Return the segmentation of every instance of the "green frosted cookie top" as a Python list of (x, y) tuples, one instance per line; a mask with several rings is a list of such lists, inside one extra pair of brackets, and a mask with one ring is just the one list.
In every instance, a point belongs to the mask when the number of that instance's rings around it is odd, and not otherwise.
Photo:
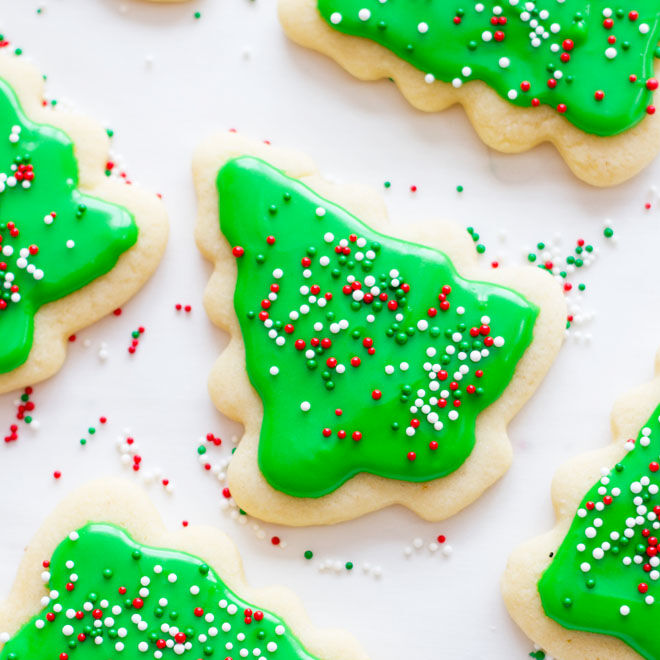
[(248, 374), (264, 405), (258, 460), (261, 472), (273, 488), (297, 497), (318, 497), (332, 492), (357, 473), (366, 472), (401, 481), (422, 482), (445, 476), (459, 468), (474, 449), (476, 416), (501, 396), (532, 339), (538, 308), (519, 294), (503, 286), (463, 279), (443, 252), (383, 235), (298, 181), (257, 158), (243, 157), (229, 161), (217, 174), (221, 229), (234, 251), (239, 269), (234, 301), (244, 340)]
[(106, 660), (110, 658), (130, 660), (175, 658), (233, 660), (260, 658), (278, 660), (314, 660), (279, 617), (239, 598), (203, 560), (183, 552), (146, 546), (136, 542), (121, 528), (105, 523), (90, 523), (67, 537), (58, 545), (49, 563), (45, 561), (47, 594), (42, 601), (43, 609), (10, 638), (0, 652), (0, 660)]
[(636, 436), (625, 443), (627, 453), (621, 461), (612, 467), (603, 468), (601, 479), (584, 495), (572, 524), (549, 566), (539, 581), (538, 588), (545, 613), (566, 628), (606, 634), (620, 638), (647, 660), (660, 659), (660, 641), (655, 628), (658, 618), (660, 578), (660, 405)]
[(67, 135), (53, 126), (36, 124), (26, 117), (12, 88), (0, 78), (0, 373), (9, 372), (26, 362), (33, 344), (34, 316), (42, 305), (65, 297), (107, 273), (115, 266), (120, 255), (136, 243), (139, 230), (127, 209), (82, 193), (78, 188), (78, 167), (73, 144)]
[(660, 35), (660, 8), (655, 0), (639, 0), (630, 4), (593, 3), (582, 0), (519, 0), (467, 2), (460, 0), (318, 0), (318, 8), (322, 16), (333, 29), (375, 41), (416, 67), (429, 83), (437, 79), (458, 87), (469, 81), (482, 80), (508, 102), (521, 107), (550, 106), (581, 130), (600, 136), (614, 135), (626, 131), (654, 111), (653, 92), (659, 84), (654, 77), (654, 58)]

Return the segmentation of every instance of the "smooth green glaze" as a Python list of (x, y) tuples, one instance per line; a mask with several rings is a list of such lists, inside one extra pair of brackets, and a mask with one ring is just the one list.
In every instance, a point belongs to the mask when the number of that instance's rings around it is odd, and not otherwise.
[[(657, 462), (660, 458), (660, 406), (657, 407), (623, 459), (611, 469), (605, 469), (606, 475), (588, 491), (566, 536), (540, 580), (538, 588), (545, 613), (566, 628), (606, 634), (620, 638), (646, 659), (653, 660), (660, 658), (660, 638), (657, 633), (660, 602), (647, 603), (645, 599), (650, 596), (655, 602), (660, 596), (658, 559), (654, 550), (646, 551), (660, 534), (660, 497), (657, 492), (660, 481)], [(599, 548), (605, 553), (601, 559), (594, 558), (593, 552)], [(640, 593), (639, 584), (647, 584), (648, 590)], [(585, 573), (580, 566), (586, 562), (591, 567)], [(621, 607), (629, 607), (629, 615), (621, 614)], [(626, 529), (632, 529), (629, 539), (624, 536)], [(606, 505), (604, 497), (612, 497), (612, 503)], [(609, 549), (602, 549), (602, 543), (611, 544)], [(620, 495), (613, 494), (612, 489), (620, 489)], [(585, 545), (583, 551), (578, 548), (579, 544)], [(593, 524), (599, 518), (602, 524)], [(636, 520), (634, 527), (627, 526)], [(610, 537), (613, 532), (618, 538)]]
[[(660, 6), (653, 0), (642, 0), (624, 5), (568, 0), (476, 2), (412, 0), (318, 0), (319, 12), (331, 27), (344, 33), (367, 38), (377, 42), (420, 70), (444, 82), (460, 84), (473, 80), (483, 81), (509, 102), (522, 107), (544, 104), (556, 109), (564, 103), (566, 119), (585, 132), (601, 136), (610, 136), (626, 131), (644, 118), (653, 96), (645, 84), (654, 74), (654, 57), (660, 34)], [(536, 36), (538, 46), (532, 45), (531, 33), (540, 28), (543, 34)], [(604, 11), (611, 13), (612, 27), (606, 28)], [(617, 54), (611, 59), (605, 54), (608, 48), (614, 48)], [(370, 12), (369, 18), (361, 21), (359, 14), (361, 10)], [(420, 33), (417, 26), (421, 23), (428, 25), (428, 32)], [(631, 21), (630, 11), (638, 11), (638, 17)], [(554, 88), (547, 86), (551, 77), (557, 82)], [(490, 22), (493, 18), (506, 20), (505, 24)], [(604, 92), (602, 100), (595, 99), (596, 92)], [(504, 35), (501, 41), (496, 40), (496, 31)], [(640, 32), (640, 25), (649, 28), (646, 33)], [(608, 37), (614, 37), (617, 41), (610, 45)], [(637, 77), (633, 83), (629, 78), (632, 73)], [(561, 55), (571, 58), (562, 62)]]
[[(319, 497), (331, 492), (358, 473), (366, 472), (394, 479), (421, 482), (445, 476), (458, 468), (474, 449), (476, 416), (501, 395), (532, 338), (538, 308), (513, 291), (497, 285), (465, 280), (458, 275), (449, 259), (440, 251), (381, 235), (340, 207), (323, 198), (303, 184), (256, 158), (242, 157), (229, 161), (217, 174), (221, 228), (229, 243), (245, 250), (238, 260), (238, 280), (233, 300), (244, 338), (248, 374), (265, 407), (259, 443), (259, 466), (265, 478), (276, 489), (297, 497)], [(370, 294), (371, 275), (389, 301), (360, 302), (342, 291), (350, 276), (363, 283), (362, 292)], [(491, 318), (492, 334), (472, 338), (468, 333), (486, 314)], [(319, 296), (333, 295), (323, 308), (299, 287), (319, 285)], [(267, 311), (270, 316), (264, 321), (258, 317), (274, 283), (280, 290)], [(434, 365), (449, 373), (434, 395), (431, 374)], [(450, 285), (449, 310), (441, 311), (438, 297), (444, 285)], [(469, 369), (451, 395), (449, 386), (460, 366)], [(505, 345), (486, 349), (484, 341), (503, 336)], [(336, 254), (340, 239), (350, 246), (351, 255)], [(301, 259), (311, 256), (310, 277), (306, 277)], [(446, 407), (440, 408), (438, 398), (447, 388)], [(330, 348), (311, 344), (330, 338)], [(408, 435), (414, 420), (420, 421), (414, 435)], [(297, 339), (307, 342), (304, 351), (295, 347)], [(449, 410), (460, 413), (457, 420), (449, 420)], [(387, 309), (391, 301), (397, 301), (398, 310)], [(369, 354), (368, 340), (373, 342), (374, 355)], [(350, 364), (353, 357), (360, 358), (360, 366)], [(312, 406), (306, 412), (300, 408), (306, 401)], [(360, 441), (352, 439), (355, 431), (362, 433)], [(428, 309), (437, 308), (436, 317), (429, 316)], [(375, 390), (382, 392), (379, 400), (372, 397)], [(483, 369), (483, 377), (476, 378), (476, 369)], [(341, 366), (327, 365), (331, 357)], [(392, 271), (401, 273), (396, 284)], [(343, 321), (348, 327), (335, 332)], [(271, 234), (276, 243), (267, 244)]]
[[(4, 300), (5, 309), (0, 309), (0, 373), (9, 372), (25, 362), (32, 348), (35, 314), (42, 305), (60, 299), (85, 286), (114, 267), (120, 255), (137, 242), (138, 229), (130, 213), (122, 207), (85, 195), (78, 190), (78, 168), (73, 144), (67, 135), (53, 126), (36, 124), (25, 116), (11, 87), (0, 78), (0, 301)], [(23, 188), (21, 182), (10, 186), (16, 172), (11, 168), (29, 164), (33, 166), (34, 178), (29, 188)], [(28, 263), (43, 272), (43, 279), (37, 279), (26, 270), (31, 266), (19, 268), (20, 251), (33, 245), (39, 248), (38, 254), (28, 256)], [(6, 289), (7, 275), (15, 277), (10, 286), (19, 286), (20, 301), (11, 302), (11, 289)], [(9, 140), (15, 126), (21, 128), (17, 143)], [(21, 233), (13, 238), (7, 225), (11, 221)], [(57, 214), (52, 224), (46, 224), (43, 218), (52, 213)], [(13, 255), (2, 254), (2, 249), (13, 248)], [(74, 247), (66, 247), (69, 240), (74, 242)]]
[[(280, 660), (314, 660), (286, 628), (278, 617), (238, 598), (203, 560), (182, 552), (145, 546), (137, 543), (121, 528), (105, 523), (90, 523), (66, 539), (59, 544), (51, 559), (48, 586), (50, 601), (41, 612), (24, 625), (0, 650), (0, 660), (88, 660), (163, 658), (206, 658), (239, 660), (244, 657)], [(176, 633), (186, 636), (177, 640)], [(53, 622), (46, 619), (54, 614)]]

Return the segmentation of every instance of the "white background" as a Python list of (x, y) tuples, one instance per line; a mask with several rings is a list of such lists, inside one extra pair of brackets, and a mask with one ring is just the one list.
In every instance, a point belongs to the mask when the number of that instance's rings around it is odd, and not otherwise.
[[(170, 496), (157, 483), (149, 488), (167, 524), (210, 523), (228, 531), (241, 549), (250, 581), (257, 585), (281, 583), (298, 592), (315, 623), (344, 627), (357, 635), (374, 658), (523, 659), (533, 647), (508, 617), (499, 594), (499, 579), (509, 551), (519, 542), (552, 526), (549, 486), (554, 471), (568, 456), (609, 443), (609, 413), (616, 396), (651, 377), (655, 351), (660, 342), (658, 201), (650, 189), (660, 173), (660, 160), (630, 183), (605, 191), (577, 182), (550, 145), (513, 157), (490, 152), (477, 138), (459, 107), (431, 116), (412, 110), (391, 83), (359, 83), (328, 59), (287, 42), (279, 26), (273, 0), (197, 0), (172, 7), (112, 0), (0, 0), (0, 31), (49, 74), (49, 94), (67, 100), (118, 131), (113, 147), (122, 154), (132, 178), (163, 194), (171, 217), (171, 240), (159, 271), (119, 318), (111, 317), (80, 333), (61, 372), (34, 391), (38, 432), (21, 425), (20, 441), (0, 448), (0, 595), (9, 591), (23, 548), (58, 498), (94, 476), (125, 473), (128, 479), (140, 479), (121, 464), (114, 440), (128, 426), (139, 443), (145, 470), (160, 468), (176, 485)], [(225, 439), (222, 448), (209, 451), (212, 463), (227, 457), (238, 428), (215, 411), (206, 393), (207, 372), (228, 339), (206, 319), (200, 298), (211, 269), (197, 253), (192, 234), (196, 210), (190, 168), (192, 149), (209, 133), (230, 128), (311, 154), (327, 177), (381, 187), (385, 179), (393, 183), (386, 195), (393, 223), (443, 216), (477, 228), (487, 246), (484, 267), (494, 258), (520, 264), (523, 246), (561, 235), (564, 255), (578, 235), (601, 245), (600, 257), (583, 276), (588, 286), (582, 307), (597, 314), (580, 332), (594, 334), (591, 343), (569, 338), (545, 383), (509, 428), (516, 455), (511, 470), (482, 498), (454, 519), (438, 524), (425, 523), (403, 509), (392, 509), (332, 528), (293, 530), (266, 526), (267, 540), (258, 539), (250, 525), (239, 526), (222, 509), (219, 482), (198, 465), (196, 451), (199, 437), (211, 431)], [(13, 420), (15, 393), (0, 397), (0, 437)], [(429, 552), (428, 543), (442, 532), (455, 550), (450, 558)], [(325, 559), (356, 562), (353, 573), (317, 570)], [(83, 449), (78, 441), (101, 414), (110, 421)], [(131, 331), (141, 324), (148, 329), (134, 357), (127, 354)], [(609, 216), (619, 239), (616, 246), (602, 238), (602, 222)], [(425, 547), (406, 559), (402, 550), (419, 536)], [(380, 580), (362, 571), (365, 562), (383, 568)], [(107, 342), (110, 358), (103, 364), (97, 356), (101, 342)], [(194, 306), (190, 316), (174, 312), (176, 302)], [(277, 532), (287, 547), (273, 548), (268, 539)], [(308, 547), (316, 553), (311, 563), (301, 557)]]

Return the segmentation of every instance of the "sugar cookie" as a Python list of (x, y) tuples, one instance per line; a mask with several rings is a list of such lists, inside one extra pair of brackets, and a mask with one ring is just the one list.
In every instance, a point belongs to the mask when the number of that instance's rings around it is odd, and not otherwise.
[(60, 504), (29, 545), (8, 601), (0, 606), (0, 660), (34, 660), (47, 650), (51, 657), (62, 660), (107, 657), (132, 659), (177, 657), (260, 658), (280, 660), (365, 660), (367, 656), (354, 639), (342, 631), (319, 630), (309, 622), (297, 598), (282, 588), (255, 589), (246, 585), (238, 552), (232, 542), (216, 528), (191, 526), (176, 533), (167, 531), (143, 490), (115, 478), (92, 483), (77, 491)]
[(400, 239), (381, 234), (385, 215), (381, 200), (371, 191), (355, 186), (333, 186), (319, 177), (308, 158), (226, 133), (203, 142), (195, 157), (194, 172), (199, 201), (197, 242), (204, 255), (216, 265), (204, 301), (211, 319), (231, 333), (231, 342), (212, 370), (209, 390), (219, 410), (244, 424), (245, 431), (227, 473), (232, 496), (244, 510), (262, 519), (297, 525), (337, 522), (399, 502), (428, 519), (441, 520), (466, 506), (504, 473), (512, 457), (505, 425), (533, 392), (554, 359), (564, 334), (565, 306), (557, 283), (537, 268), (485, 270), (476, 266), (476, 254), (465, 230), (439, 221), (405, 228)]
[(462, 104), (481, 139), (492, 148), (509, 153), (521, 152), (545, 141), (553, 143), (576, 175), (592, 185), (607, 186), (622, 182), (639, 172), (656, 156), (660, 143), (660, 126), (653, 103), (653, 93), (658, 84), (653, 64), (660, 33), (660, 10), (649, 0), (626, 7), (592, 6), (582, 0), (559, 2), (480, 2), (469, 4), (416, 0), (279, 0), (280, 19), (286, 32), (294, 41), (330, 56), (353, 75), (363, 80), (392, 79), (412, 105), (424, 111), (440, 111), (456, 103)]
[(0, 394), (50, 377), (64, 362), (68, 337), (114, 310), (136, 293), (156, 268), (167, 241), (167, 219), (162, 202), (155, 195), (105, 176), (109, 138), (98, 125), (82, 117), (48, 107), (43, 98), (43, 79), (34, 68), (15, 55), (0, 55)]

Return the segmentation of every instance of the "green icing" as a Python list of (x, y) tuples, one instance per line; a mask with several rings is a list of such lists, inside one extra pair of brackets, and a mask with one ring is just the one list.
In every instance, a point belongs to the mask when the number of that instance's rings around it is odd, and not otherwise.
[(626, 441), (626, 456), (611, 469), (604, 469), (602, 478), (587, 492), (580, 505), (571, 527), (538, 585), (541, 600), (546, 614), (566, 628), (606, 634), (620, 638), (648, 660), (660, 659), (660, 638), (657, 633), (660, 562), (657, 546), (660, 535), (660, 498), (658, 494), (660, 483), (660, 405), (635, 440)]
[(91, 523), (71, 534), (57, 546), (50, 563), (48, 581), (49, 601), (42, 611), (23, 626), (0, 650), (0, 660), (34, 660), (40, 658), (75, 660), (118, 658), (137, 660), (144, 658), (214, 658), (232, 660), (257, 657), (284, 660), (314, 660), (276, 615), (259, 609), (236, 596), (212, 569), (200, 559), (179, 551), (149, 547), (137, 543), (122, 529), (106, 523)]
[(629, 129), (644, 118), (658, 82), (653, 79), (655, 50), (660, 36), (660, 8), (655, 0), (642, 0), (630, 5), (593, 3), (582, 0), (555, 0), (492, 2), (472, 2), (411, 0), (318, 0), (318, 10), (331, 27), (344, 33), (374, 40), (426, 74), (427, 83), (437, 79), (458, 86), (472, 80), (482, 80), (501, 96), (517, 106), (530, 107), (546, 104), (564, 114), (566, 119), (585, 132), (601, 136), (615, 135)]
[(126, 209), (84, 194), (78, 190), (78, 171), (73, 144), (67, 135), (53, 126), (36, 124), (25, 116), (11, 87), (0, 78), (0, 373), (11, 371), (25, 362), (32, 347), (35, 314), (42, 305), (60, 299), (81, 288), (112, 269), (121, 254), (135, 244), (139, 229)]
[(513, 291), (493, 284), (469, 281), (459, 276), (447, 256), (441, 252), (380, 234), (340, 207), (319, 196), (312, 189), (256, 158), (242, 157), (229, 161), (217, 174), (221, 229), (238, 257), (238, 277), (234, 301), (243, 336), (249, 377), (265, 405), (259, 444), (259, 466), (265, 478), (276, 489), (297, 497), (318, 497), (327, 494), (358, 473), (366, 472), (394, 479), (423, 483), (455, 471), (474, 449), (476, 416), (501, 395), (532, 338), (538, 308)]

